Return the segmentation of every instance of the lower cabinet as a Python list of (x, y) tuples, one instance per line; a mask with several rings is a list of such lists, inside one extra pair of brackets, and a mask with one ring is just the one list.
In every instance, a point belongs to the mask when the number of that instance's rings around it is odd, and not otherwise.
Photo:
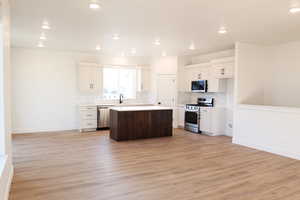
[(81, 132), (86, 131), (95, 131), (97, 128), (97, 107), (96, 105), (94, 106), (79, 106), (80, 120), (80, 130)]
[(201, 107), (200, 112), (200, 129), (204, 135), (205, 134), (212, 136), (225, 135), (226, 125), (225, 127), (226, 121), (226, 112), (225, 108), (213, 107)]
[(178, 117), (177, 115), (178, 120), (178, 124), (177, 124), (179, 128), (184, 128), (185, 114), (185, 107), (183, 106), (179, 106), (178, 109)]

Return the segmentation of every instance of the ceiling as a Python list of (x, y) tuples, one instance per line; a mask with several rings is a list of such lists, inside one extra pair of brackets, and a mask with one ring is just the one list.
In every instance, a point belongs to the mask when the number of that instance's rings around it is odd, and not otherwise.
[[(137, 55), (144, 56), (161, 55), (163, 50), (168, 55), (176, 55), (191, 54), (221, 50), (233, 47), (235, 41), (249, 42), (267, 44), (286, 42), (300, 39), (300, 14), (289, 14), (290, 4), (289, 0), (190, 0), (101, 0), (102, 9), (96, 12), (88, 8), (89, 0), (11, 0), (12, 14), (12, 45), (16, 47), (36, 47), (41, 33), (41, 25), (44, 19), (50, 22), (52, 29), (46, 32), (48, 38), (45, 44), (46, 48), (62, 50), (82, 51), (87, 52), (91, 51), (95, 52), (96, 45), (100, 43), (102, 50), (98, 53), (117, 56), (124, 52), (128, 55), (133, 47), (137, 50)], [(218, 29), (224, 25), (229, 32), (224, 35), (218, 34)], [(193, 40), (196, 48), (195, 52), (187, 49)], [(160, 38), (161, 45), (156, 47), (153, 43), (156, 38)], [(112, 40), (112, 34), (120, 34), (120, 40)]]

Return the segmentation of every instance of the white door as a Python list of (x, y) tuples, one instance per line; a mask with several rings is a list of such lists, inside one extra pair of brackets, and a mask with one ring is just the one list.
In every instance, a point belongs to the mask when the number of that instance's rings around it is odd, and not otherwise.
[(176, 95), (176, 78), (175, 76), (165, 75), (161, 75), (158, 77), (157, 84), (157, 103), (163, 106), (174, 107), (175, 107), (176, 103), (175, 101)]
[(159, 75), (157, 81), (157, 104), (160, 104), (161, 106), (165, 106), (173, 108), (173, 126), (176, 127), (177, 127), (177, 118), (176, 99), (176, 93), (177, 89), (176, 84), (176, 76), (170, 75)]

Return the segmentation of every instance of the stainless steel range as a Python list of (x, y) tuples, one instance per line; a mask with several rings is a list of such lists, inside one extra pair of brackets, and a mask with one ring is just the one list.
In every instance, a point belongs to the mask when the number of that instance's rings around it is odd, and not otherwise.
[(214, 103), (214, 99), (212, 98), (198, 98), (197, 103), (198, 104), (187, 104), (185, 108), (185, 130), (187, 130), (196, 133), (201, 133), (200, 128), (200, 122), (201, 118), (200, 111), (201, 107), (213, 107)]

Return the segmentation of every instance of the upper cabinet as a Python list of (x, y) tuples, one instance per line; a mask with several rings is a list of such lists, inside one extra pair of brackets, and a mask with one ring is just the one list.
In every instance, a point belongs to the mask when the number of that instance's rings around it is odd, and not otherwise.
[(213, 69), (214, 69), (214, 73), (216, 78), (220, 79), (233, 78), (234, 76), (234, 59), (233, 57), (230, 57), (226, 58), (213, 60), (211, 61)]
[(234, 57), (228, 57), (226, 58), (211, 60), (210, 62), (198, 64), (189, 65), (184, 67), (183, 73), (179, 74), (179, 76), (183, 76), (183, 80), (185, 80), (180, 83), (184, 85), (179, 87), (181, 90), (187, 92), (191, 92), (191, 82), (195, 80), (207, 80), (208, 82), (208, 92), (216, 93), (217, 92), (225, 92), (226, 90), (226, 85), (222, 79), (226, 79), (233, 78), (234, 76)]
[(150, 76), (151, 78), (151, 72), (149, 68), (143, 67), (138, 70), (138, 91), (141, 92), (146, 91), (144, 92), (149, 91), (150, 91), (151, 87), (151, 81)]
[(102, 84), (102, 68), (100, 68), (97, 64), (91, 63), (80, 63), (78, 69), (78, 83), (80, 92), (87, 93), (99, 93), (101, 92)]

